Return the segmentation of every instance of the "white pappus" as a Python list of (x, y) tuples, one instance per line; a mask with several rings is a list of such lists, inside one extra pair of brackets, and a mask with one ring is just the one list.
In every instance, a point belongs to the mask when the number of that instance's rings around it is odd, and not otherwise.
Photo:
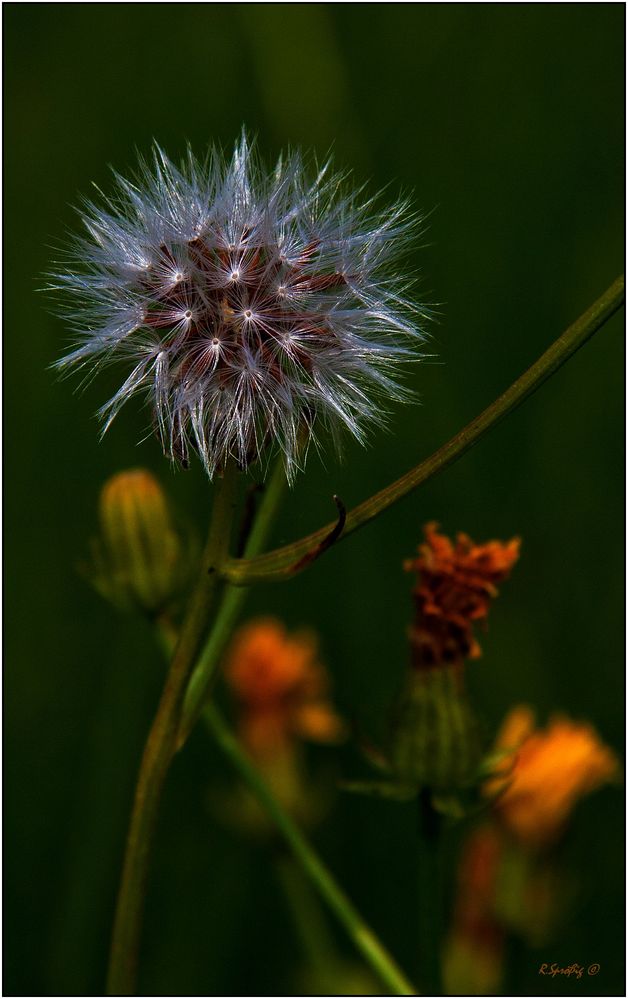
[(133, 183), (116, 174), (116, 194), (101, 205), (86, 201), (80, 212), (88, 235), (75, 239), (68, 267), (53, 275), (50, 287), (67, 293), (63, 311), (74, 333), (73, 350), (58, 362), (59, 369), (85, 367), (89, 378), (104, 364), (123, 359), (129, 371), (121, 387), (100, 411), (105, 431), (126, 401), (138, 394), (146, 399), (166, 456), (185, 466), (195, 450), (211, 478), (232, 458), (243, 468), (279, 449), (291, 480), (321, 428), (330, 433), (338, 446), (343, 428), (363, 442), (367, 427), (385, 422), (385, 400), (409, 398), (394, 377), (400, 362), (417, 358), (428, 310), (408, 300), (409, 281), (395, 267), (421, 221), (402, 200), (384, 209), (348, 188), (346, 177), (332, 173), (329, 161), (309, 181), (307, 166), (299, 152), (291, 152), (267, 172), (244, 132), (229, 162), (215, 149), (199, 162), (190, 151), (180, 167), (172, 163), (156, 144), (150, 163), (143, 162)]

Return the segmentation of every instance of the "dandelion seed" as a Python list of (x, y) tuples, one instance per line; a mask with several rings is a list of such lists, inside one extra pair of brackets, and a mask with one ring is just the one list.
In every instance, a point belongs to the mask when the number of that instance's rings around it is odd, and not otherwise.
[(156, 145), (151, 163), (142, 162), (137, 184), (116, 175), (117, 193), (102, 206), (87, 202), (81, 213), (88, 235), (75, 241), (70, 269), (54, 275), (50, 287), (68, 292), (73, 303), (63, 309), (75, 333), (74, 349), (57, 364), (60, 369), (85, 368), (90, 373), (120, 359), (133, 366), (119, 390), (99, 411), (106, 429), (128, 399), (138, 396), (146, 400), (166, 456), (187, 467), (190, 451), (196, 451), (210, 478), (232, 458), (243, 468), (280, 450), (289, 479), (302, 464), (310, 443), (328, 431), (339, 448), (343, 429), (363, 442), (367, 428), (385, 423), (385, 400), (406, 400), (411, 395), (394, 379), (400, 362), (416, 359), (428, 310), (412, 304), (407, 297), (409, 282), (394, 267), (419, 221), (403, 201), (383, 210), (346, 188), (345, 179), (332, 173), (328, 162), (310, 183), (302, 156), (293, 152), (268, 174), (243, 133), (229, 163), (214, 149), (202, 164), (189, 152), (181, 167), (174, 165)]

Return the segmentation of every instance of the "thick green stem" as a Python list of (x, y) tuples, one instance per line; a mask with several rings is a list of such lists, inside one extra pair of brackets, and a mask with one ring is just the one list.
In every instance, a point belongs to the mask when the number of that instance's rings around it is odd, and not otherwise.
[[(176, 748), (181, 748), (198, 719), (203, 704), (208, 695), (216, 670), (247, 596), (246, 588), (227, 585), (210, 634), (200, 653), (186, 691)], [(252, 557), (259, 553), (266, 543), (286, 486), (286, 476), (282, 461), (278, 460), (268, 483), (245, 548), (245, 557)]]
[(387, 508), (459, 459), (487, 433), (526, 399), (565, 363), (622, 306), (624, 299), (624, 280), (623, 275), (577, 320), (554, 342), (542, 356), (493, 403), (431, 456), (393, 483), (348, 512), (342, 530), (337, 532), (337, 525), (332, 523), (292, 544), (255, 558), (229, 559), (223, 573), (230, 582), (240, 585), (288, 578), (312, 562), (317, 553), (324, 551), (326, 540), (336, 532), (334, 540), (341, 540), (377, 516)]
[(368, 964), (379, 976), (391, 995), (417, 995), (415, 990), (339, 886), (327, 868), (318, 857), (297, 825), (278, 803), (255, 767), (244, 752), (214, 706), (210, 704), (203, 710), (203, 717), (218, 744), (237, 770), (251, 791), (268, 814), (292, 851), (304, 872), (333, 911)]
[(207, 626), (212, 603), (220, 577), (220, 569), (227, 555), (235, 502), (236, 468), (228, 467), (222, 480), (217, 481), (212, 518), (198, 583), (191, 601), (170, 666), (161, 698), (144, 750), (137, 783), (114, 922), (107, 986), (108, 995), (134, 995), (139, 940), (150, 850), (163, 785), (176, 746), (176, 737), (187, 679)]

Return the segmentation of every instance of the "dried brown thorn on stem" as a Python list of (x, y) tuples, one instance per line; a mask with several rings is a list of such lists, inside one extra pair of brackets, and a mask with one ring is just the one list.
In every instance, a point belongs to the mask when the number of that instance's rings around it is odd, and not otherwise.
[(332, 530), (327, 534), (319, 544), (291, 566), (285, 570), (286, 577), (299, 573), (317, 559), (335, 543), (341, 536), (345, 526), (347, 513), (346, 508), (340, 497), (334, 494), (333, 499), (338, 511), (338, 519)]

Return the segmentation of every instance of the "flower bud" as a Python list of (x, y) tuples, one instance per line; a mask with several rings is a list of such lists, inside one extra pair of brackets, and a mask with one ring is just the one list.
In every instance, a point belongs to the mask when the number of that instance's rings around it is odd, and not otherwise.
[(460, 683), (459, 671), (452, 667), (441, 666), (435, 669), (411, 670), (399, 705), (391, 749), (391, 764), (397, 779), (404, 785), (429, 789), (437, 795), (449, 796), (476, 783), (481, 757), (481, 748), (476, 720)]
[(191, 560), (182, 537), (175, 528), (167, 499), (157, 480), (147, 471), (139, 469), (119, 473), (106, 482), (101, 492), (99, 504), (100, 536), (92, 542), (92, 565), (89, 571), (91, 581), (100, 594), (122, 610), (141, 610), (150, 614), (157, 614), (178, 594), (186, 580)]

